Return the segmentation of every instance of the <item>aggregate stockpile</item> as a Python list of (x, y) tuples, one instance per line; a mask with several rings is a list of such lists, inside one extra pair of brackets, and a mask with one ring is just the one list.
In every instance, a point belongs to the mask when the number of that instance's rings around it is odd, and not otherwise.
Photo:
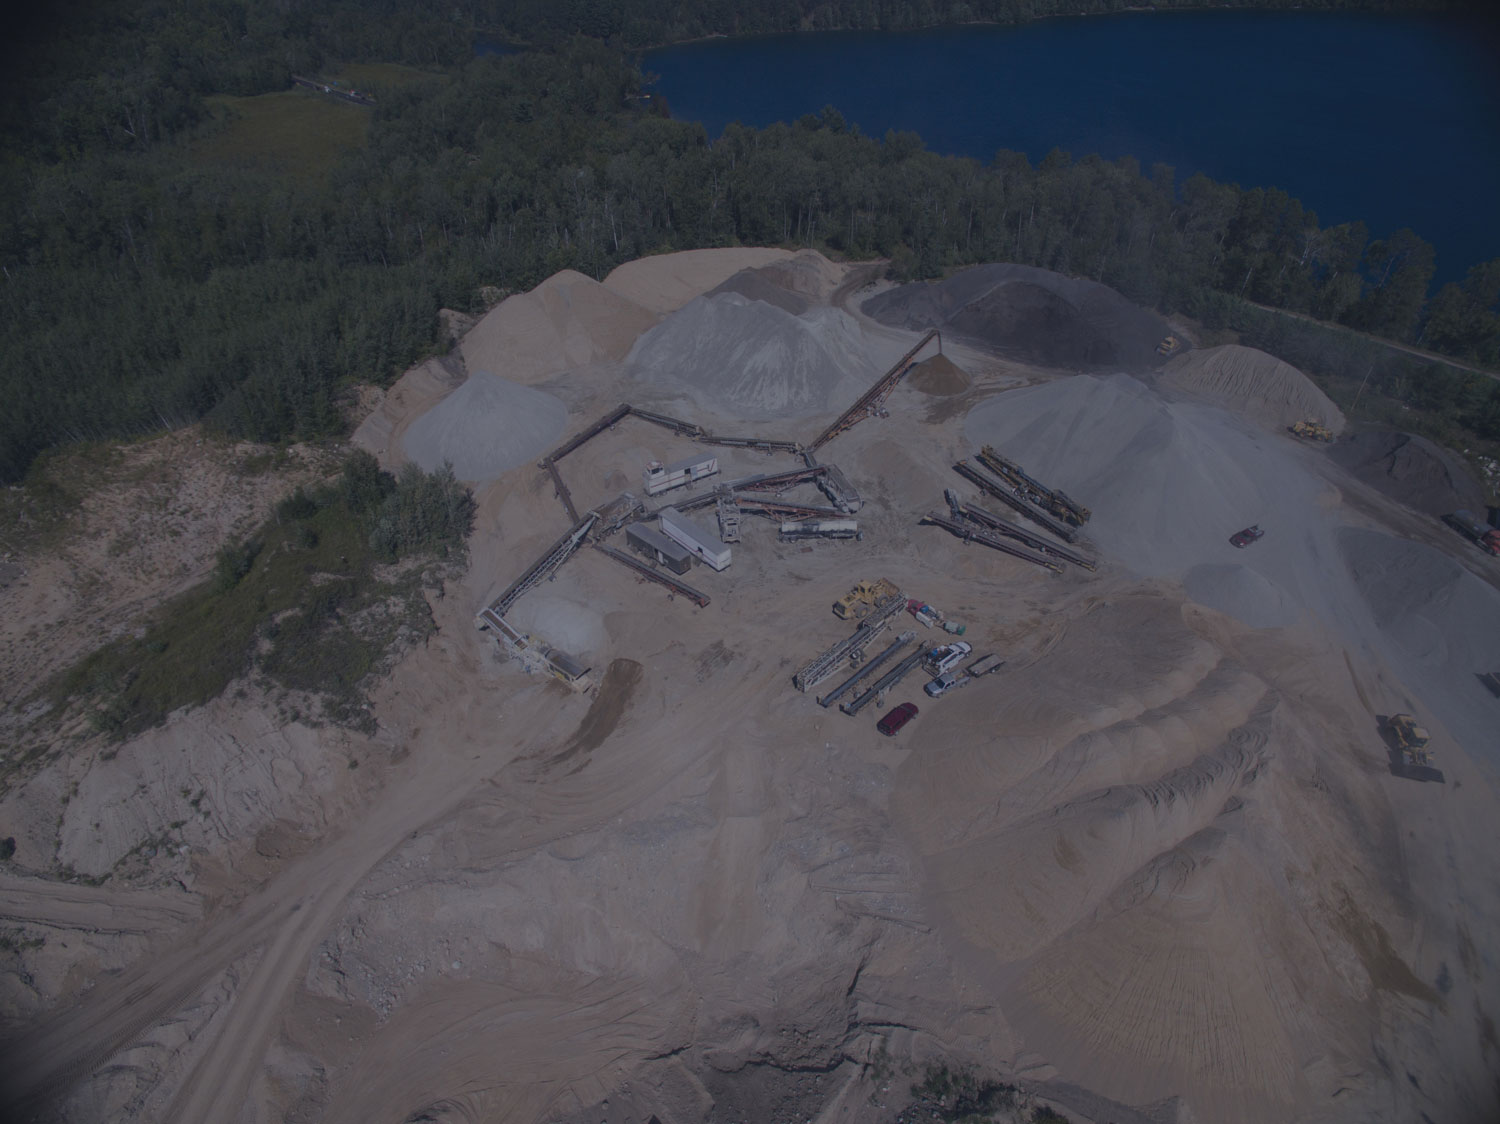
[(410, 425), (401, 439), (405, 454), (425, 470), (433, 472), (449, 461), (459, 479), (471, 482), (487, 482), (543, 453), (563, 431), (567, 422), (567, 407), (553, 395), (478, 370), (451, 394)]
[(837, 308), (813, 308), (799, 317), (778, 306), (731, 291), (696, 299), (641, 336), (626, 360), (627, 370), (639, 381), (686, 394), (702, 407), (749, 420), (792, 419), (823, 411), (856, 397), (868, 384), (871, 372), (882, 368), (859, 322)]
[(866, 300), (861, 311), (882, 323), (910, 329), (940, 328), (1012, 358), (1043, 366), (1079, 369), (1152, 370), (1162, 362), (1155, 348), (1169, 332), (1166, 322), (1103, 285), (1028, 266), (993, 264), (973, 267), (940, 282), (908, 284)]
[(1486, 501), (1485, 489), (1456, 454), (1422, 437), (1391, 431), (1375, 430), (1356, 433), (1335, 444), (1328, 455), (1358, 479), (1415, 510), (1438, 517), (1456, 510), (1482, 511)]
[(1343, 432), (1346, 422), (1339, 408), (1299, 370), (1267, 353), (1240, 345), (1226, 345), (1179, 355), (1164, 367), (1159, 379), (1164, 386), (1182, 390), (1264, 423), (1269, 429), (1282, 430), (1310, 420), (1327, 429), (1331, 440)]

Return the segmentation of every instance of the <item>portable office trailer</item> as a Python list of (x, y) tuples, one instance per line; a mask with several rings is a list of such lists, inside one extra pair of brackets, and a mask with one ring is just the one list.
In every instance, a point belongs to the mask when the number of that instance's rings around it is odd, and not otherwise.
[(729, 566), (731, 559), (731, 549), (720, 541), (717, 537), (687, 518), (673, 507), (666, 507), (659, 514), (660, 530), (718, 572)]
[(633, 524), (627, 527), (626, 536), (628, 547), (678, 574), (686, 573), (691, 567), (693, 555), (688, 549), (654, 528), (641, 524)]
[(716, 454), (697, 454), (697, 455), (666, 465), (658, 461), (648, 462), (642, 478), (646, 494), (654, 496), (718, 473), (719, 469)]

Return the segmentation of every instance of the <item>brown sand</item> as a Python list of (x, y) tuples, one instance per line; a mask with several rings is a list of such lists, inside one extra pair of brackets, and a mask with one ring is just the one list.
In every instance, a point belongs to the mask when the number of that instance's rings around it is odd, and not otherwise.
[(1259, 350), (1236, 345), (1226, 345), (1187, 352), (1172, 359), (1162, 371), (1162, 382), (1255, 418), (1271, 427), (1281, 429), (1306, 419), (1326, 425), (1336, 436), (1342, 432), (1346, 423), (1340, 409), (1299, 370)]

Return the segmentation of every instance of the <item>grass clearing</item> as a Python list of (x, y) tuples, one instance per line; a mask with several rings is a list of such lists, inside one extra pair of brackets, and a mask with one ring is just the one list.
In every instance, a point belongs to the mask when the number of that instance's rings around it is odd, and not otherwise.
[(205, 99), (220, 122), (218, 129), (192, 145), (191, 157), (200, 163), (273, 172), (299, 179), (324, 178), (342, 155), (365, 144), (371, 109), (300, 88), (250, 97), (214, 96)]
[[(224, 547), (210, 579), (165, 604), (139, 633), (112, 641), (52, 680), (43, 691), (54, 715), (68, 715), (81, 705), (94, 729), (120, 739), (163, 722), (174, 709), (208, 703), (239, 677), (257, 671), (284, 689), (321, 699), (322, 718), (358, 727), (368, 722), (362, 685), (409, 642), (429, 634), (434, 624), (422, 591), (464, 562), (462, 543), (472, 519), (472, 498), (448, 476), (406, 471), (398, 481), (379, 471), (372, 457), (354, 454), (339, 483), (310, 494), (299, 490), (280, 504), (276, 515), (251, 539)], [(421, 539), (407, 525), (428, 504)]]

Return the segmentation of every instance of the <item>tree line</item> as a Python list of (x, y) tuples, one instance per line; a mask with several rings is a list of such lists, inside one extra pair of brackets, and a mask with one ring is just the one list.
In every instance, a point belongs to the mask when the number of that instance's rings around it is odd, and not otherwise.
[[(326, 178), (290, 178), (273, 170), (214, 166), (193, 158), (193, 140), (218, 126), (202, 117), (205, 92), (256, 89), (290, 66), (317, 71), (332, 51), (453, 59), (448, 25), (420, 32), (376, 3), (357, 24), (348, 5), (322, 0), (282, 10), (227, 1), (188, 8), (150, 0), (52, 47), (54, 68), (31, 95), (32, 116), (8, 123), (14, 140), (0, 173), (0, 394), (0, 480), (19, 480), (40, 450), (70, 440), (130, 435), (201, 418), (228, 433), (269, 441), (339, 432), (341, 394), (355, 381), (384, 381), (437, 344), (436, 308), (478, 310), (481, 284), (523, 290), (563, 267), (600, 277), (620, 261), (667, 250), (746, 244), (804, 245), (855, 258), (888, 256), (898, 276), (923, 279), (977, 261), (1016, 261), (1102, 281), (1143, 304), (1226, 324), (1230, 298), (1243, 298), (1491, 364), (1500, 363), (1500, 262), (1482, 263), (1429, 299), (1433, 249), (1409, 230), (1374, 239), (1359, 222), (1326, 228), (1286, 192), (1222, 185), (1199, 175), (1178, 183), (1171, 168), (1054, 153), (1037, 163), (1004, 151), (987, 163), (929, 153), (915, 134), (862, 135), (834, 109), (762, 130), (734, 126), (712, 141), (700, 126), (661, 117), (629, 57), (601, 40), (575, 34), (549, 49), (457, 62), (430, 79), (380, 91), (366, 145), (343, 158)], [(1481, 436), (1500, 441), (1496, 411), (1480, 404)], [(102, 50), (106, 65), (84, 66), (69, 50)]]

